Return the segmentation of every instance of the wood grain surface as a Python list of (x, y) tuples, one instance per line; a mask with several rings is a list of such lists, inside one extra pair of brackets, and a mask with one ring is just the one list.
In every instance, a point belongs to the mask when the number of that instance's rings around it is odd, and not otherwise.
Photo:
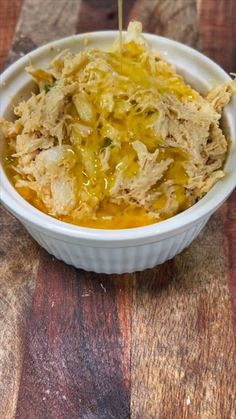
[(236, 67), (236, 45), (235, 41), (236, 35), (236, 27), (235, 23), (236, 15), (236, 0), (219, 0), (221, 1), (209, 0), (205, 1), (203, 0), (199, 9), (199, 17), (200, 33), (203, 52), (222, 66), (226, 71), (231, 72), (235, 71)]
[(131, 292), (130, 282), (129, 278), (113, 276), (112, 280), (108, 277), (78, 271), (54, 259), (42, 251), (39, 266), (34, 302), (26, 338), (27, 343), (16, 417), (20, 419), (27, 418), (30, 411), (30, 418), (68, 418), (68, 411), (70, 418), (98, 417), (102, 419), (121, 417), (129, 417), (130, 381), (130, 359), (131, 331), (129, 326), (131, 321), (131, 308), (129, 303)]
[[(179, 256), (157, 268), (136, 274), (117, 276), (98, 275), (74, 269), (54, 259), (38, 246), (14, 218), (1, 208), (0, 278), (0, 418), (39, 419), (75, 418), (90, 419), (128, 418), (139, 419), (234, 419), (236, 415), (236, 380), (234, 331), (236, 327), (236, 320), (231, 301), (236, 305), (236, 197), (234, 193), (223, 207), (211, 220), (195, 242)], [(0, 0), (0, 63), (5, 62), (10, 40), (16, 27), (12, 48), (8, 55), (8, 63), (32, 49), (49, 41), (78, 32), (117, 28), (116, 0), (22, 0), (22, 9), (20, 0)], [(236, 72), (235, 35), (234, 21), (236, 12), (234, 0), (125, 0), (125, 24), (132, 18), (142, 19), (144, 30), (174, 38), (204, 51), (229, 71)], [(21, 12), (16, 26), (17, 14)]]
[(143, 24), (144, 31), (154, 33), (174, 39), (194, 47), (198, 47), (199, 45), (198, 22), (196, 16), (196, 0), (174, 0), (176, 1), (168, 0), (137, 0), (133, 9), (131, 16), (132, 19), (140, 19), (140, 16)]
[(5, 63), (5, 58), (6, 60), (12, 42), (12, 38), (15, 30), (15, 27), (18, 17), (22, 3), (22, 0), (0, 0), (0, 23), (1, 21), (0, 28), (0, 70)]
[(227, 274), (227, 263), (224, 256), (216, 259), (215, 255), (222, 254), (222, 228), (219, 213), (211, 221), (195, 242), (179, 256), (169, 263), (157, 268), (148, 274), (136, 274), (136, 284), (134, 298), (132, 321), (132, 345), (133, 349), (131, 375), (132, 388), (131, 393), (133, 418), (211, 418), (218, 419), (235, 417), (236, 372), (234, 367), (235, 363), (235, 346), (228, 291), (226, 286)]
[[(103, 0), (88, 0), (82, 1), (77, 28), (78, 33), (85, 32), (93, 30), (101, 30), (118, 29), (118, 24), (117, 1)], [(123, 0), (123, 5), (124, 25), (127, 25), (129, 20), (129, 14), (132, 7), (135, 4), (136, 0)]]
[(0, 214), (1, 237), (0, 244), (0, 256), (1, 260), (0, 271), (0, 370), (0, 417), (6, 419), (14, 417), (22, 368), (22, 362), (24, 353), (23, 349), (24, 345), (26, 328), (26, 320), (31, 309), (35, 283), (34, 279), (37, 271), (38, 263), (38, 255), (39, 247), (28, 235), (18, 221), (1, 209)]

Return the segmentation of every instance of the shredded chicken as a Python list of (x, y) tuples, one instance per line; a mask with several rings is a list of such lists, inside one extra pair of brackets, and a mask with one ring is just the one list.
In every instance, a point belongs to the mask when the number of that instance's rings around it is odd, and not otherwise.
[(69, 51), (62, 51), (52, 62), (48, 69), (36, 69), (31, 66), (26, 69), (39, 87), (39, 92), (25, 101), (20, 102), (15, 109), (16, 120), (12, 122), (0, 118), (0, 124), (8, 145), (6, 149), (6, 165), (15, 186), (20, 193), (28, 199), (24, 191), (32, 191), (31, 202), (36, 206), (43, 205), (46, 212), (63, 220), (88, 226), (117, 228), (122, 217), (122, 226), (130, 227), (150, 223), (170, 217), (192, 205), (212, 188), (215, 183), (224, 176), (224, 163), (228, 148), (228, 142), (221, 128), (220, 122), (224, 108), (236, 92), (236, 82), (232, 81), (215, 87), (204, 97), (186, 83), (171, 64), (165, 61), (157, 51), (150, 50), (147, 42), (142, 34), (142, 28), (140, 22), (132, 22), (124, 35), (122, 57), (120, 53), (120, 45), (118, 39), (108, 52), (96, 49), (87, 49), (74, 55)]
[(213, 106), (216, 111), (216, 112), (221, 113), (223, 109), (229, 102), (232, 96), (232, 95), (236, 94), (236, 83), (228, 82), (223, 85), (219, 86), (218, 86), (211, 90), (206, 97), (207, 101), (209, 101)]
[(127, 179), (121, 172), (117, 175), (115, 184), (110, 190), (110, 195), (115, 202), (118, 200), (125, 200), (130, 201), (142, 206), (143, 205), (150, 209), (150, 197), (152, 201), (155, 199), (156, 194), (150, 194), (149, 192), (152, 187), (161, 179), (168, 168), (173, 161), (173, 159), (167, 159), (157, 163), (157, 157), (159, 153), (158, 149), (153, 153), (149, 153), (146, 146), (140, 141), (134, 141), (132, 145), (137, 154), (139, 165), (139, 172), (137, 176), (133, 176), (131, 179)]

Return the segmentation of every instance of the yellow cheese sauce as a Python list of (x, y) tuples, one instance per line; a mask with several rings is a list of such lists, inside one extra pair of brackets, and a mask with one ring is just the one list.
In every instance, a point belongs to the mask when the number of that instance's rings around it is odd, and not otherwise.
[[(156, 222), (157, 220), (149, 215), (145, 209), (131, 205), (127, 205), (123, 203), (117, 204), (109, 202), (109, 187), (114, 181), (112, 170), (105, 177), (99, 168), (99, 163), (95, 157), (93, 167), (93, 176), (89, 177), (86, 173), (82, 173), (79, 164), (73, 169), (72, 174), (77, 178), (77, 189), (78, 191), (85, 187), (91, 197), (95, 196), (101, 200), (101, 204), (96, 214), (96, 220), (85, 216), (77, 222), (73, 216), (66, 215), (55, 217), (63, 221), (69, 223), (86, 227), (104, 229), (118, 229), (131, 228), (149, 225)], [(173, 180), (176, 185), (175, 192), (177, 200), (179, 204), (179, 212), (189, 207), (191, 204), (184, 191), (184, 186), (189, 180), (183, 165), (187, 157), (180, 149), (166, 149), (160, 151), (157, 161), (168, 158), (175, 158), (174, 162), (165, 174), (165, 180)], [(127, 143), (118, 154), (114, 151), (111, 161), (111, 166), (115, 169), (117, 163), (126, 165), (127, 169), (125, 171), (127, 177), (131, 177), (138, 173), (138, 165), (135, 161), (135, 156), (132, 148)], [(37, 193), (29, 188), (25, 187), (15, 187), (21, 196), (32, 205), (47, 215), (48, 211), (42, 200), (38, 197)], [(10, 147), (5, 147), (4, 167), (8, 177), (14, 186), (19, 175), (14, 170), (15, 163), (11, 157)], [(167, 199), (161, 185), (161, 180), (155, 189), (161, 194), (154, 204), (154, 210), (161, 210), (166, 203)], [(175, 214), (167, 213), (159, 217), (158, 221), (165, 220)]]
[(123, 0), (118, 0), (118, 22), (119, 34), (120, 48), (120, 52), (122, 52), (123, 36), (122, 37), (123, 25)]

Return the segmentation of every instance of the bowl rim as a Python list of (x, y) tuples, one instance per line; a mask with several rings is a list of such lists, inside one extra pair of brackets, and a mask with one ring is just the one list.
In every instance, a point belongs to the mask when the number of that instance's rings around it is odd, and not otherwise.
[[(27, 202), (15, 189), (7, 177), (2, 165), (0, 163), (0, 177), (2, 185), (2, 189), (0, 198), (2, 202), (12, 214), (29, 224), (33, 224), (35, 227), (53, 232), (61, 235), (80, 239), (111, 242), (150, 239), (156, 237), (160, 238), (167, 235), (173, 235), (180, 230), (185, 230), (191, 225), (200, 219), (210, 215), (224, 202), (236, 186), (236, 175), (231, 174), (218, 181), (208, 193), (196, 203), (186, 210), (166, 220), (145, 226), (122, 229), (99, 229), (79, 226), (67, 223), (45, 214)], [(48, 48), (56, 48), (67, 42), (79, 41), (91, 36), (97, 39), (109, 36), (117, 37), (119, 31), (109, 30), (72, 35), (46, 44), (30, 52), (9, 66), (0, 76), (0, 93), (3, 86), (5, 86), (7, 79), (14, 76), (15, 72), (23, 65), (27, 65), (30, 58), (36, 57), (48, 52)], [(217, 64), (209, 58), (193, 48), (171, 39), (153, 34), (144, 33), (145, 38), (149, 41), (158, 41), (165, 45), (171, 45), (194, 57), (207, 65), (213, 66), (224, 81), (232, 80), (227, 73)], [(226, 165), (235, 151), (235, 142), (233, 145), (233, 154), (231, 148), (227, 159)], [(236, 131), (236, 121), (233, 121), (234, 131)]]

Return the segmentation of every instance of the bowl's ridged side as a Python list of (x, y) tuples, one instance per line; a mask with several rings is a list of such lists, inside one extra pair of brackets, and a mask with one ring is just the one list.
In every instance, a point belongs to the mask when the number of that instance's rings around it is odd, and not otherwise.
[(115, 248), (107, 247), (95, 247), (82, 245), (76, 242), (66, 242), (62, 241), (56, 237), (50, 236), (29, 225), (24, 224), (27, 229), (36, 241), (52, 255), (68, 264), (84, 270), (108, 274), (117, 273), (119, 274), (127, 272), (141, 271), (148, 268), (151, 268), (172, 258), (179, 253), (193, 241), (202, 229), (208, 220), (208, 217), (200, 220), (193, 225), (189, 226), (185, 231), (160, 241), (139, 245), (135, 245), (127, 247), (119, 247)]

